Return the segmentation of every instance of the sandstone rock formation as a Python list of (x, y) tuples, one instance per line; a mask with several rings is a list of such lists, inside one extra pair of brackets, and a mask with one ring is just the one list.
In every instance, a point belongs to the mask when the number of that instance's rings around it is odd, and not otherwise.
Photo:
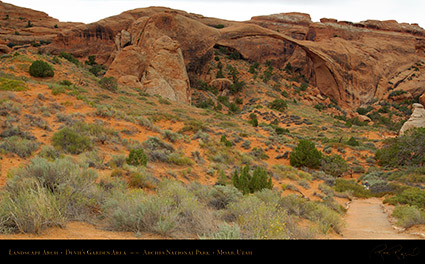
[[(330, 98), (345, 110), (350, 111), (373, 100), (386, 99), (394, 90), (402, 90), (409, 93), (409, 98), (416, 98), (424, 93), (425, 71), (425, 31), (416, 24), (398, 23), (394, 20), (386, 21), (369, 20), (355, 23), (326, 18), (318, 22), (312, 22), (309, 15), (300, 13), (284, 13), (253, 17), (250, 21), (240, 22), (217, 19), (162, 7), (155, 7), (135, 9), (90, 24), (76, 23), (62, 23), (44, 13), (18, 7), (0, 2), (0, 27), (0, 53), (13, 52), (13, 45), (28, 45), (35, 41), (49, 44), (40, 46), (41, 51), (57, 54), (64, 50), (83, 60), (90, 55), (96, 55), (96, 61), (109, 67), (106, 75), (116, 77), (118, 81), (150, 93), (157, 93), (169, 99), (186, 103), (190, 103), (190, 84), (200, 79), (206, 80), (209, 62), (214, 59), (214, 48), (224, 47), (238, 52), (243, 59), (263, 63), (270, 60), (274, 66), (283, 68), (290, 62), (295, 72), (302, 75), (308, 80), (311, 87), (317, 87), (320, 93), (314, 97), (324, 96)], [(29, 20), (33, 21), (33, 27), (26, 27)], [(21, 22), (18, 13), (24, 18)]]
[(416, 103), (412, 105), (413, 109), (413, 111), (410, 118), (403, 125), (400, 130), (399, 134), (401, 135), (405, 133), (408, 130), (415, 127), (425, 127), (425, 110), (423, 105), (421, 104)]
[(425, 108), (425, 93), (423, 93), (419, 98), (419, 103), (421, 103)]

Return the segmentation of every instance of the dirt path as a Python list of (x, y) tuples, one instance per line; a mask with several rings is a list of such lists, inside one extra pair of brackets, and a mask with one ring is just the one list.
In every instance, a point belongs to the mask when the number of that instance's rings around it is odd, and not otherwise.
[(365, 199), (353, 200), (350, 205), (345, 218), (346, 225), (342, 232), (344, 239), (419, 239), (419, 237), (411, 234), (402, 233), (393, 228), (389, 220), (387, 214), (383, 211), (381, 199), (373, 198)]

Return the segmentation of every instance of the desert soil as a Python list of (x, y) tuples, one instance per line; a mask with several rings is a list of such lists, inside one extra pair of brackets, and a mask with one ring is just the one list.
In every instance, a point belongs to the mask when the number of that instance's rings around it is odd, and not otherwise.
[(350, 204), (344, 220), (345, 220), (346, 224), (345, 228), (341, 231), (344, 239), (419, 239), (419, 236), (404, 232), (400, 232), (393, 227), (389, 220), (388, 215), (384, 210), (383, 205), (381, 200), (376, 198), (371, 198), (367, 199), (359, 199), (353, 200)]

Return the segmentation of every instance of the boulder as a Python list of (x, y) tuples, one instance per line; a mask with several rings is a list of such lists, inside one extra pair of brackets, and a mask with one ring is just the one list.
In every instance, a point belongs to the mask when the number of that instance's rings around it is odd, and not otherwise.
[(190, 94), (190, 84), (186, 69), (182, 52), (177, 41), (173, 40), (169, 37), (165, 35), (155, 40), (151, 48), (150, 54), (154, 54), (154, 57), (150, 61), (147, 69), (142, 78), (142, 82), (145, 92), (149, 94), (157, 94), (172, 101), (187, 103), (191, 103)]
[(404, 134), (404, 132), (412, 128), (417, 127), (425, 127), (425, 110), (423, 105), (421, 104), (416, 103), (412, 105), (413, 109), (413, 111), (409, 119), (405, 122), (401, 128), (399, 133), (400, 135)]
[(135, 76), (140, 80), (143, 74), (146, 70), (148, 65), (148, 58), (146, 52), (142, 48), (135, 46), (127, 46), (117, 53), (114, 60), (107, 71), (106, 76), (114, 76), (117, 80), (122, 76), (130, 75)]
[(358, 117), (357, 117), (360, 122), (372, 122), (372, 121), (368, 116), (362, 115), (358, 115)]
[(425, 108), (425, 93), (423, 93), (419, 98), (419, 103), (421, 103)]
[(143, 86), (141, 83), (139, 78), (133, 75), (123, 75), (125, 76), (121, 76), (117, 81), (119, 83), (125, 86), (130, 87), (137, 89), (143, 90)]

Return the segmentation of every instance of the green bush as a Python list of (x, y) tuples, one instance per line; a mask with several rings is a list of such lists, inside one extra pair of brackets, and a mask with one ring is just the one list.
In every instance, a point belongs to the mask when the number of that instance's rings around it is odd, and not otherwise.
[(273, 186), (271, 176), (269, 176), (267, 172), (264, 168), (260, 167), (255, 168), (252, 174), (250, 173), (250, 169), (248, 165), (247, 165), (241, 169), (240, 174), (235, 169), (232, 179), (232, 184), (244, 194), (253, 193), (260, 190), (265, 189), (272, 189)]
[(128, 158), (126, 160), (127, 164), (135, 166), (146, 166), (148, 161), (148, 157), (147, 156), (142, 148), (138, 148), (140, 149), (134, 149), (130, 150)]
[(293, 194), (280, 198), (279, 204), (291, 215), (293, 215), (307, 219), (313, 222), (318, 223), (323, 234), (327, 233), (329, 229), (333, 229), (338, 232), (340, 232), (343, 226), (343, 223), (339, 214), (340, 210), (337, 206), (335, 210), (331, 207), (323, 203), (314, 202), (298, 196)]
[(239, 199), (242, 198), (242, 194), (238, 189), (233, 186), (229, 185), (217, 185), (213, 187), (212, 187), (206, 196), (208, 199), (207, 204), (215, 209), (219, 210), (227, 208), (227, 207), (231, 202), (235, 202)]
[(228, 208), (225, 213), (225, 219), (231, 219), (233, 223), (240, 227), (240, 231), (239, 235), (241, 238), (256, 239), (289, 239), (293, 234), (292, 230), (289, 230), (288, 226), (288, 222), (290, 222), (290, 218), (285, 210), (276, 204), (263, 201), (258, 197), (254, 195), (250, 195), (229, 204)]
[(27, 89), (25, 85), (25, 82), (18, 80), (9, 79), (0, 77), (0, 91), (24, 91)]
[(320, 167), (322, 158), (322, 153), (318, 150), (316, 148), (314, 143), (308, 140), (303, 139), (301, 140), (300, 140), (296, 148), (291, 152), (290, 157), (290, 162), (291, 166), (297, 167), (301, 167), (305, 166), (306, 167), (315, 169)]
[(42, 188), (38, 185), (30, 189), (24, 189), (24, 187), (27, 183), (22, 183), (22, 188), (19, 192), (15, 193), (8, 192), (3, 194), (0, 201), (0, 233), (33, 233), (37, 234), (49, 227), (57, 226), (61, 227), (65, 225), (65, 219), (63, 216), (63, 209), (55, 198), (53, 194), (46, 189)]
[(250, 120), (249, 118), (248, 124), (249, 122), (253, 127), (257, 127), (259, 123), (258, 124), (258, 120), (257, 117), (255, 113), (251, 113), (249, 116)]
[(73, 63), (78, 66), (79, 64), (78, 58), (77, 60), (72, 54), (64, 52), (61, 52), (59, 56), (59, 57), (64, 58), (72, 63)]
[(83, 135), (74, 129), (72, 128), (66, 127), (53, 134), (52, 140), (52, 145), (68, 153), (73, 154), (79, 154), (85, 151), (92, 149), (93, 145), (89, 137)]
[(406, 133), (399, 137), (387, 140), (385, 143), (386, 144), (383, 148), (378, 150), (375, 154), (375, 158), (380, 166), (385, 166), (393, 167), (406, 166), (418, 166), (423, 167), (425, 160), (425, 149), (422, 142), (425, 142), (425, 128), (413, 128), (405, 132)]
[(392, 216), (396, 218), (397, 218), (397, 225), (401, 226), (405, 228), (408, 228), (414, 225), (421, 225), (425, 224), (425, 211), (422, 209), (415, 207), (417, 206), (401, 205), (397, 205), (393, 211)]
[(30, 67), (29, 70), (30, 75), (34, 77), (53, 77), (54, 75), (54, 71), (52, 67), (46, 62), (38, 60), (34, 62), (33, 62)]
[(425, 206), (425, 191), (420, 189), (421, 188), (414, 187), (410, 187), (390, 198), (388, 198), (384, 201), (393, 204), (399, 204), (415, 206), (419, 208), (424, 208)]
[(218, 231), (211, 234), (201, 236), (200, 238), (203, 239), (217, 239), (222, 240), (231, 239), (229, 240), (241, 239), (241, 231), (240, 227), (236, 224), (230, 225), (226, 223), (225, 223), (218, 225)]
[(347, 145), (354, 146), (358, 146), (361, 144), (353, 137), (349, 137), (351, 138), (347, 141)]
[(337, 154), (333, 154), (335, 155), (328, 156), (324, 155), (321, 162), (321, 167), (324, 172), (335, 177), (339, 177), (343, 175), (348, 169), (348, 165), (344, 158)]
[(368, 190), (367, 190), (361, 185), (355, 182), (354, 180), (336, 179), (335, 183), (334, 188), (337, 192), (344, 192), (348, 191), (353, 193), (354, 196), (361, 198), (367, 198), (372, 196), (372, 193)]
[(20, 168), (13, 173), (13, 177), (9, 179), (0, 199), (0, 232), (13, 232), (38, 233), (48, 227), (55, 226), (63, 226), (67, 220), (84, 220), (88, 218), (95, 208), (99, 206), (106, 194), (100, 195), (100, 190), (95, 182), (97, 177), (96, 171), (82, 167), (76, 163), (70, 158), (49, 161), (43, 158), (35, 157), (25, 168)]
[(170, 153), (172, 154), (168, 155), (167, 162), (172, 163), (179, 166), (190, 166), (194, 165), (194, 161), (191, 158), (184, 156), (184, 154), (180, 152), (176, 152), (174, 153)]
[(135, 167), (137, 168), (132, 168), (130, 169), (130, 173), (129, 186), (135, 188), (155, 188), (157, 185), (159, 180), (151, 175), (142, 167)]
[(230, 147), (233, 146), (233, 143), (227, 139), (228, 138), (224, 135), (222, 135), (220, 141), (220, 143), (223, 143), (226, 147)]
[(39, 148), (40, 144), (39, 142), (22, 138), (18, 136), (12, 136), (4, 139), (4, 140), (0, 145), (0, 149), (4, 149), (5, 151), (17, 154), (19, 157), (24, 158), (31, 156), (33, 152)]
[(104, 77), (100, 79), (99, 83), (102, 88), (113, 92), (116, 92), (118, 88), (117, 80), (113, 77), (112, 76), (110, 77)]
[(288, 106), (286, 101), (282, 99), (276, 99), (269, 103), (268, 107), (271, 109), (273, 109), (282, 112), (286, 110)]
[(159, 184), (156, 195), (147, 195), (143, 191), (123, 192), (116, 192), (105, 204), (103, 213), (110, 227), (114, 230), (136, 232), (151, 232), (167, 236), (178, 236), (182, 234), (199, 235), (212, 232), (214, 228), (212, 223), (213, 217), (211, 211), (206, 208), (187, 187), (178, 182), (166, 180)]

